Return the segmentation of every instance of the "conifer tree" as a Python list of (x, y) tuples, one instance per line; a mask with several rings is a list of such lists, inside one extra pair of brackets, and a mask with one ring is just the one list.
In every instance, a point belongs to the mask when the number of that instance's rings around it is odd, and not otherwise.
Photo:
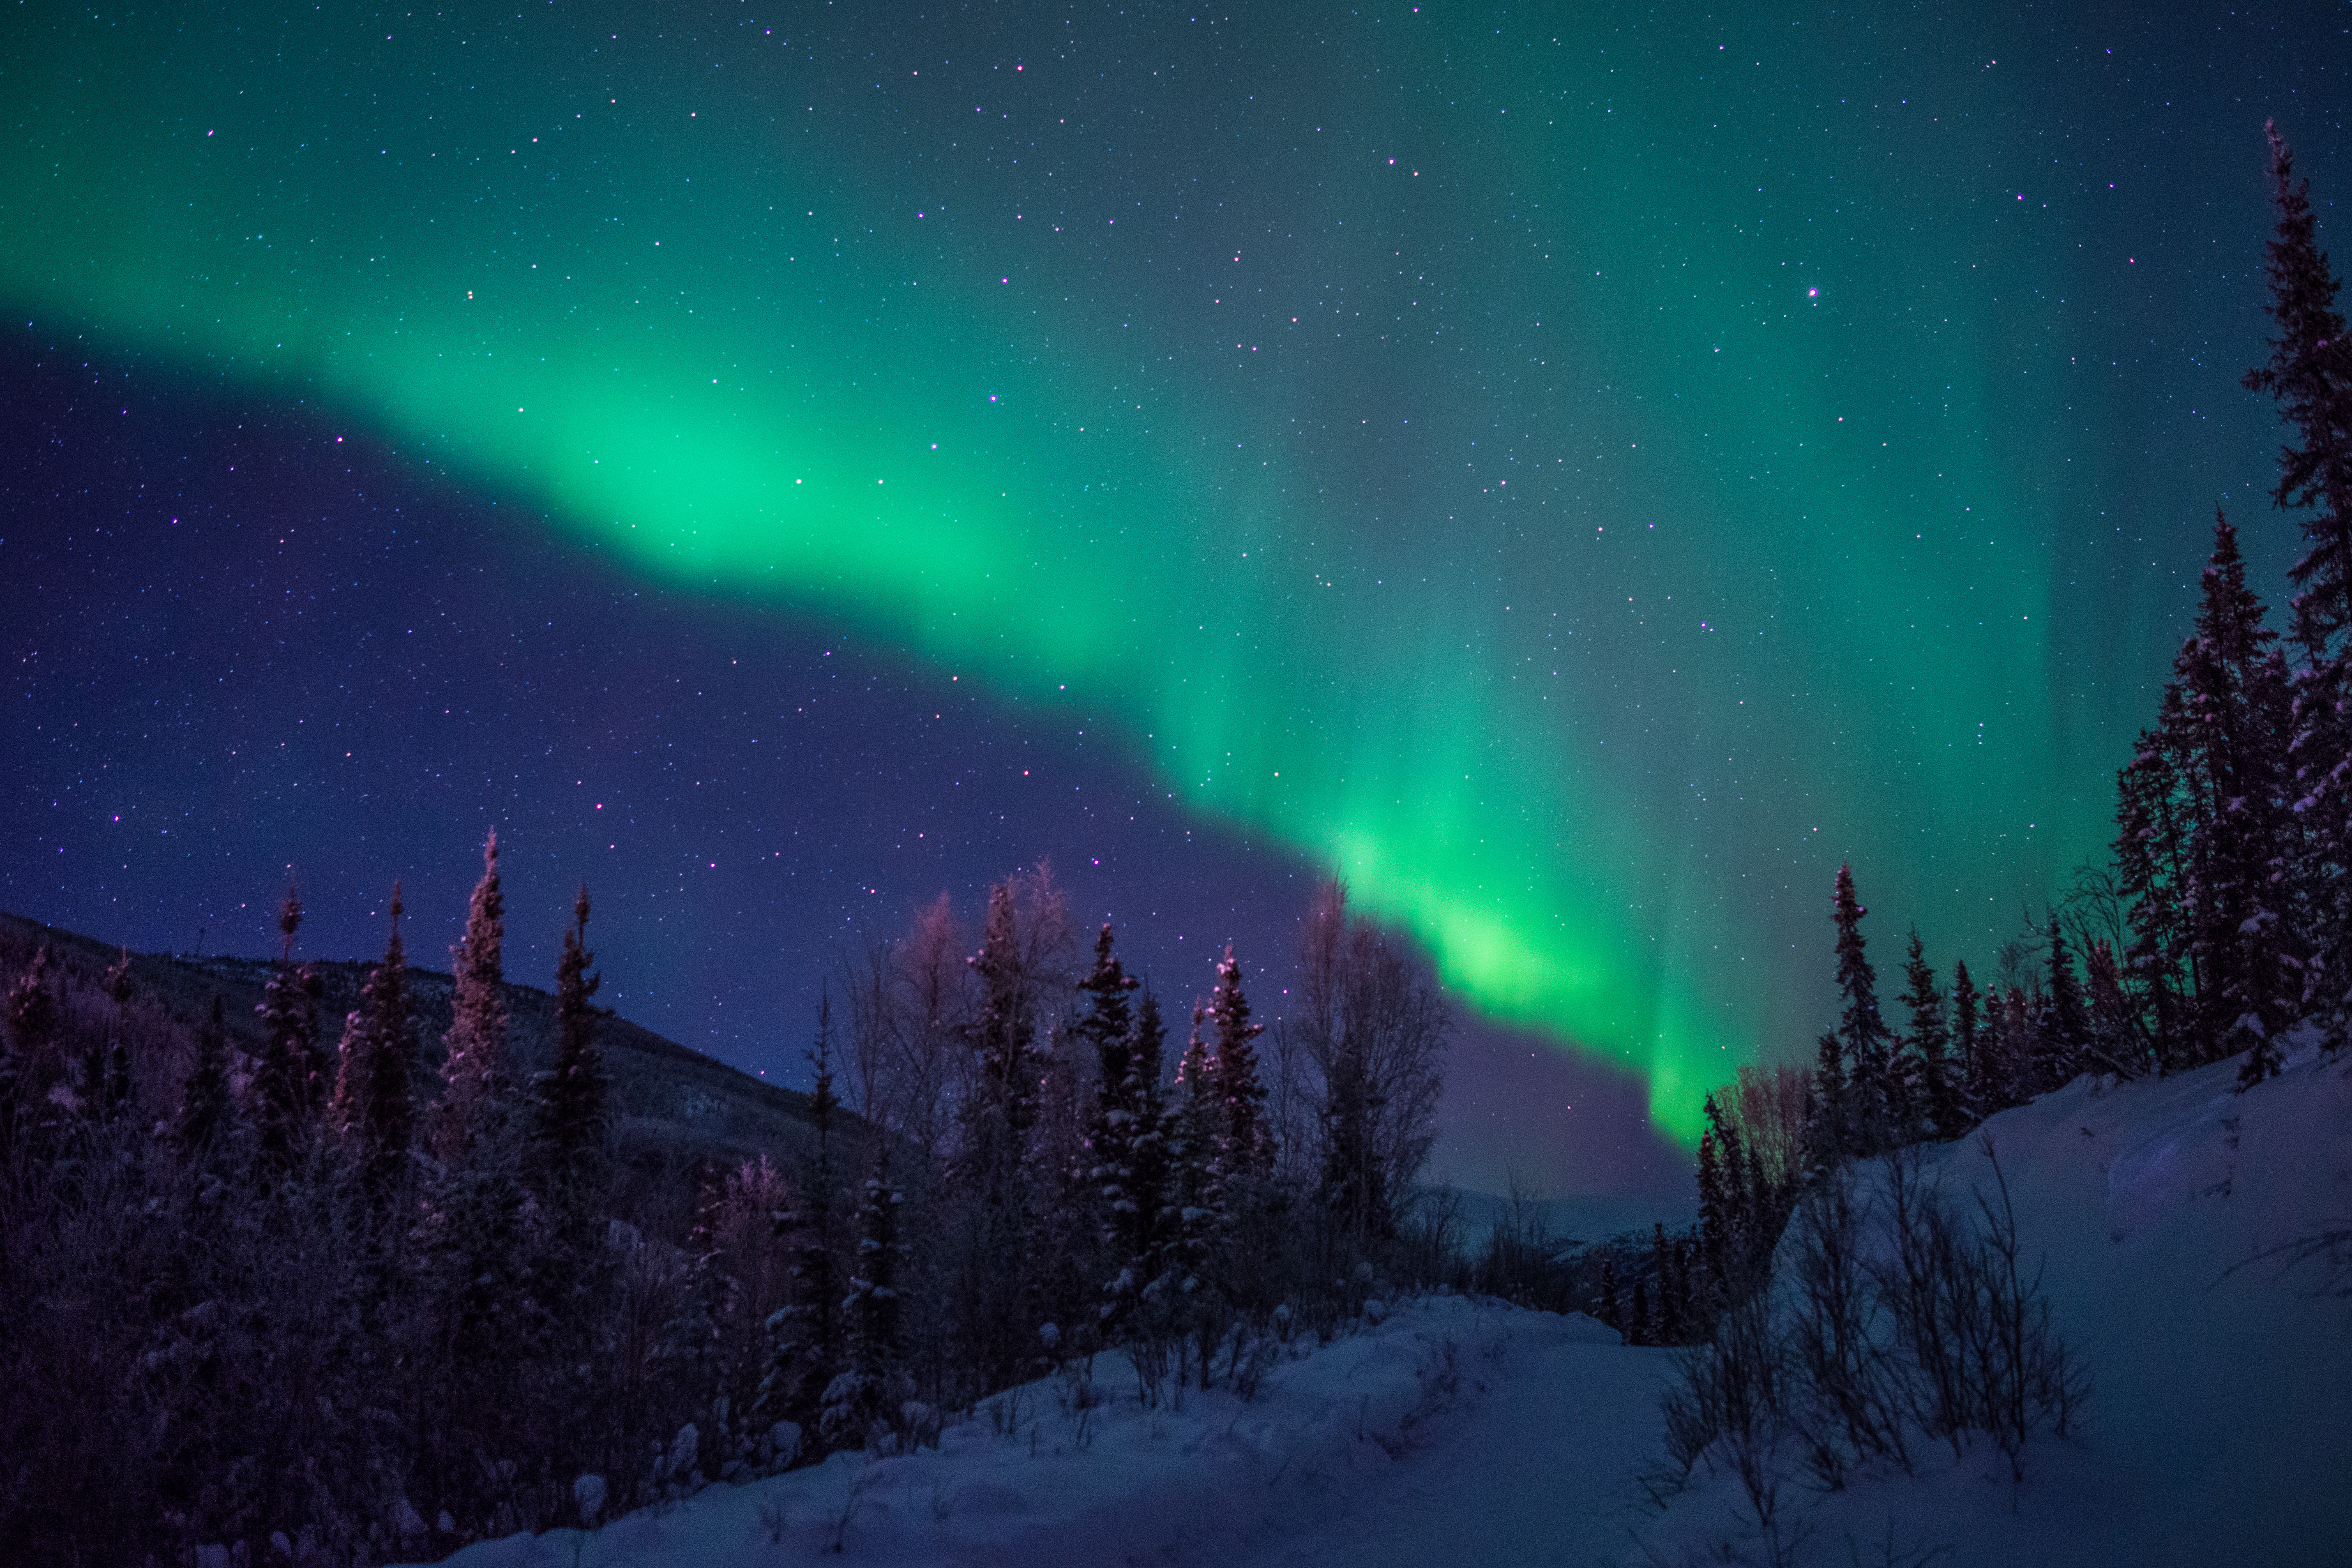
[(760, 1410), (767, 1418), (791, 1420), (814, 1436), (826, 1390), (842, 1368), (841, 1293), (835, 1260), (838, 1244), (835, 1193), (840, 1184), (833, 1142), (840, 1100), (835, 1089), (829, 994), (823, 996), (815, 1047), (807, 1054), (815, 1073), (809, 1114), (815, 1136), (793, 1208), (772, 1215), (776, 1235), (792, 1238), (788, 1256), (794, 1299), (769, 1319), (770, 1360), (760, 1391)]
[(390, 933), (383, 960), (371, 973), (362, 990), (359, 1007), (348, 1014), (338, 1053), (341, 1060), (329, 1119), (351, 1155), (366, 1194), (381, 1206), (404, 1176), (415, 1131), (412, 1065), (414, 1056), (412, 1015), (400, 921), (404, 911), (399, 884), (395, 883), (390, 907)]
[(2177, 673), (2194, 729), (2191, 748), (2203, 793), (2195, 855), (2191, 947), (2200, 965), (2199, 1033), (2210, 1058), (2253, 1047), (2260, 1049), (2293, 1019), (2302, 988), (2288, 979), (2293, 959), (2284, 866), (2290, 825), (2285, 755), (2291, 723), (2286, 672), (2259, 598), (2247, 588), (2234, 531), (2217, 511), (2215, 542), (2196, 626)]
[(556, 1000), (557, 1047), (553, 1067), (536, 1078), (535, 1170), (550, 1204), (579, 1221), (593, 1204), (603, 1173), (608, 1087), (596, 1041), (597, 1012), (592, 1002), (602, 978), (591, 970), (595, 956), (585, 945), (585, 928), (592, 910), (584, 882), (576, 892), (573, 924), (566, 931), (559, 961)]
[(181, 1103), (173, 1126), (173, 1141), (183, 1158), (193, 1163), (202, 1158), (226, 1127), (230, 1107), (228, 1047), (222, 996), (215, 991), (207, 1019), (198, 1031), (194, 1063), (183, 1087)]
[[(2296, 1006), (2317, 1019), (2325, 1044), (2335, 1049), (2352, 1033), (2352, 949), (2345, 935), (2352, 910), (2352, 338), (2336, 304), (2339, 284), (2326, 254), (2319, 249), (2307, 180), (2297, 179), (2291, 150), (2273, 124), (2266, 124), (2276, 223), (2264, 261), (2273, 329), (2269, 362), (2243, 378), (2248, 390), (2271, 394), (2294, 439), (2282, 445), (2273, 500), (2284, 510), (2298, 514), (2306, 551), (2289, 572), (2298, 591), (2291, 604), (2291, 636), (2300, 659), (2294, 696), (2291, 788), (2304, 837), (2294, 876), (2305, 908), (2298, 923), (2312, 938)], [(2266, 1065), (2271, 1048), (2266, 1043), (2256, 1058)]]
[(1843, 1000), (1837, 1037), (1847, 1076), (1855, 1154), (1874, 1153), (1886, 1146), (1897, 1106), (1891, 1084), (1891, 1035), (1883, 1019), (1876, 994), (1874, 971), (1867, 958), (1859, 922), (1867, 912), (1857, 901), (1850, 867), (1841, 864), (1834, 889), (1832, 920), (1836, 930), (1837, 984)]
[(509, 1019), (502, 969), (503, 900), (499, 879), (498, 841), (494, 829), (485, 842), (483, 873), (472, 893), (463, 941), (453, 948), (452, 1023), (445, 1037), (444, 1086), (436, 1140), (445, 1162), (458, 1163), (479, 1130), (477, 1123), (507, 1094), (505, 1055)]
[(1905, 968), (1906, 989), (1900, 999), (1910, 1014), (1910, 1028), (1906, 1043), (1910, 1104), (1914, 1111), (1907, 1135), (1948, 1139), (1958, 1136), (1965, 1125), (1958, 1081), (1951, 1061), (1944, 998), (1932, 968), (1925, 962), (1922, 941), (1916, 927), (1911, 930)]
[(1726, 1130), (1714, 1096), (1711, 1092), (1703, 1099), (1703, 1111), (1710, 1126), (1701, 1136), (1697, 1156), (1698, 1231), (1700, 1270), (1709, 1308), (1718, 1308), (1729, 1300), (1732, 1271), (1731, 1208), (1723, 1164), (1717, 1152), (1717, 1142)]
[(1214, 1061), (1202, 1031), (1204, 1009), (1195, 1008), (1191, 1037), (1178, 1068), (1176, 1104), (1168, 1115), (1170, 1174), (1166, 1209), (1166, 1253), (1161, 1270), (1188, 1293), (1203, 1285), (1214, 1244), (1225, 1223), (1225, 1188), (1221, 1171), (1225, 1126)]
[(1035, 1115), (1037, 1079), (1034, 1044), (1035, 1024), (1029, 973), (1021, 952), (1014, 889), (1010, 881), (992, 887), (980, 951), (969, 963), (982, 984), (980, 1010), (972, 1033), (985, 1093), (1002, 1106), (1007, 1127), (1016, 1141), (1025, 1134)]
[(898, 1415), (902, 1390), (899, 1372), (901, 1306), (897, 1282), (904, 1245), (898, 1241), (898, 1213), (903, 1194), (890, 1183), (887, 1149), (878, 1158), (876, 1174), (866, 1182), (856, 1269), (843, 1310), (847, 1321), (847, 1367), (825, 1391), (822, 1429), (829, 1446), (856, 1446), (869, 1442)]
[(1250, 1007), (1243, 991), (1240, 967), (1229, 942), (1217, 967), (1218, 979), (1206, 1012), (1214, 1025), (1215, 1043), (1211, 1059), (1216, 1093), (1221, 1105), (1223, 1154), (1229, 1179), (1260, 1176), (1271, 1169), (1273, 1147), (1264, 1115), (1265, 1089), (1260, 1079), (1254, 1042), (1265, 1026), (1250, 1021)]
[(2299, 440), (2282, 447), (2274, 502), (2285, 510), (2310, 509), (2302, 525), (2308, 550), (2290, 571), (2311, 606), (2297, 608), (2296, 635), (2315, 667), (2325, 660), (2352, 628), (2352, 339), (2335, 304), (2339, 287), (2326, 254), (2319, 249), (2308, 182), (2295, 177), (2292, 151), (2273, 122), (2265, 125), (2272, 158), (2273, 201), (2277, 214), (2275, 234), (2266, 246), (2265, 271), (2272, 296), (2266, 309), (2276, 326), (2268, 363), (2245, 374), (2247, 390), (2272, 394)]
[(1139, 1236), (1147, 1205), (1157, 1205), (1158, 1194), (1139, 1189), (1135, 1146), (1146, 1131), (1141, 1084), (1133, 1069), (1139, 1040), (1128, 994), (1139, 986), (1113, 952), (1113, 928), (1107, 922), (1101, 927), (1096, 945), (1094, 968), (1076, 988), (1087, 1002), (1087, 1012), (1076, 1023), (1076, 1036), (1096, 1057), (1097, 1107), (1088, 1136), (1089, 1176), (1101, 1205), (1103, 1241), (1110, 1267), (1119, 1272), (1105, 1287), (1099, 1315), (1107, 1324), (1124, 1310), (1145, 1282)]
[(1982, 1038), (1979, 1021), (1979, 994), (1964, 961), (1955, 961), (1952, 999), (1952, 1040), (1957, 1060), (1957, 1076), (1961, 1090), (1963, 1118), (1971, 1120), (1982, 1114), (1985, 1104), (1981, 1069)]
[(1623, 1323), (1625, 1315), (1621, 1300), (1621, 1288), (1614, 1263), (1613, 1254), (1603, 1252), (1598, 1286), (1595, 1317), (1605, 1325), (1624, 1333)]
[(278, 920), (282, 949), (258, 1006), (263, 1036), (255, 1087), (257, 1123), (264, 1168), (277, 1173), (289, 1170), (310, 1142), (320, 1074), (318, 1049), (318, 979), (309, 965), (295, 965), (291, 950), (304, 913), (296, 889), (290, 883), (282, 901)]
[(1840, 1038), (1835, 1031), (1825, 1031), (1818, 1037), (1816, 1066), (1810, 1077), (1805, 1131), (1805, 1158), (1809, 1180), (1819, 1182), (1853, 1153), (1856, 1142), (1853, 1127), (1852, 1095)]
[(2063, 1086), (2079, 1074), (2090, 1034), (2088, 1015), (2068, 943), (2054, 911), (2048, 919), (2046, 935), (2047, 988), (2034, 1034), (2035, 1051), (2032, 1064), (2032, 1092), (2040, 1093)]
[(2157, 1065), (2168, 1071), (2195, 1062), (2189, 1031), (2197, 990), (2187, 900), (2194, 884), (2190, 861), (2192, 806), (2184, 774), (2183, 749), (2189, 728), (2182, 689), (2177, 681), (2168, 685), (2161, 699), (2157, 725), (2141, 732), (2133, 758), (2118, 773), (2117, 837), (2115, 842), (2118, 893), (2125, 902), (2130, 931), (2122, 969), (2137, 994)]
[(1126, 1279), (1125, 1294), (1139, 1300), (1159, 1277), (1175, 1237), (1169, 1198), (1172, 1181), (1171, 1141), (1174, 1130), (1160, 1082), (1165, 1046), (1165, 1028), (1157, 995), (1147, 988), (1137, 1009), (1122, 1099), (1133, 1110), (1132, 1135), (1126, 1146), (1125, 1194), (1131, 1196), (1131, 1206), (1113, 1205), (1110, 1213), (1112, 1261)]

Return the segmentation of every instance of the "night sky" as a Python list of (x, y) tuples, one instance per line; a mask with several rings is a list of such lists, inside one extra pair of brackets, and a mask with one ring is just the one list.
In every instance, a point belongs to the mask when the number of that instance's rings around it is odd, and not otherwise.
[(947, 890), (970, 917), (989, 881), (1040, 857), (1181, 1005), (1231, 938), (1276, 1013), (1299, 915), (1323, 870), (1423, 943), (1465, 1013), (1438, 1164), (1460, 1181), (1574, 1192), (1678, 1192), (1699, 1095), (1744, 1060), (1802, 1059), (1830, 1015), (1828, 890), (1853, 860), (1886, 974), (1915, 920), (1936, 963), (1977, 966), (2108, 839), (2113, 783), (2188, 622), (2216, 501), (2230, 507), (2273, 597), (2293, 531), (2267, 505), (2277, 426), (2237, 377), (2263, 356), (2263, 119), (2274, 115), (2315, 181), (2325, 246), (2352, 187), (2344, 6), (1259, 8), (538, 4), (497, 11), (12, 8), (0, 26), (0, 906), (138, 947), (262, 952), (289, 865), (310, 902), (306, 952), (375, 951), (390, 881), (406, 879), (414, 952), (455, 940), (488, 828), (508, 847), (510, 973), (546, 984), (571, 884), (589, 879), (609, 1001), (629, 1016), (752, 1070), (797, 1082), (827, 956)]

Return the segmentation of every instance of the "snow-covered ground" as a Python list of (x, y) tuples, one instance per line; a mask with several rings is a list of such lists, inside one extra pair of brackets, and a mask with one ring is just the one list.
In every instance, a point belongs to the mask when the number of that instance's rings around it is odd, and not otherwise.
[[(1218, 1391), (1145, 1408), (1123, 1355), (1096, 1359), (1097, 1405), (1081, 1410), (1070, 1380), (1048, 1380), (985, 1405), (931, 1451), (873, 1460), (857, 1454), (743, 1487), (714, 1487), (665, 1511), (467, 1549), (461, 1568), (730, 1568), (830, 1555), (879, 1564), (1577, 1564), (1770, 1561), (1729, 1480), (1705, 1473), (1661, 1507), (1641, 1478), (1662, 1463), (1658, 1394), (1675, 1374), (1672, 1352), (1625, 1348), (1597, 1323), (1458, 1299), (1426, 1299), (1321, 1349), (1295, 1346), (1250, 1399)], [(2352, 1280), (2322, 1255), (2294, 1262), (2298, 1242), (2352, 1226), (2352, 1060), (2321, 1061), (2304, 1049), (2281, 1079), (2239, 1097), (2232, 1062), (2172, 1079), (2118, 1087), (2085, 1080), (1987, 1124), (2019, 1214), (2027, 1258), (2042, 1256), (2058, 1327), (2090, 1370), (2094, 1388), (2078, 1432), (2030, 1444), (2022, 1485), (1989, 1444), (1959, 1458), (1920, 1445), (1918, 1474), (1867, 1473), (1826, 1497), (1795, 1488), (1780, 1542), (1795, 1561), (1841, 1564), (2339, 1564), (2352, 1562)], [(1928, 1157), (1949, 1194), (1990, 1180), (1986, 1151), (1975, 1138)]]

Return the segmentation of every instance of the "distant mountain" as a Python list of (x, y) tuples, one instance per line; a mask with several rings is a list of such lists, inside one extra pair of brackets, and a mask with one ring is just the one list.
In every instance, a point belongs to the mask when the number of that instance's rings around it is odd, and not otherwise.
[[(620, 1155), (626, 1167), (647, 1177), (688, 1171), (703, 1158), (731, 1163), (765, 1155), (781, 1162), (797, 1159), (811, 1136), (809, 1095), (775, 1086), (604, 1011), (597, 1037), (612, 1088), (612, 1114)], [(220, 996), (234, 1049), (251, 1058), (260, 1045), (256, 1011), (273, 967), (268, 961), (221, 955), (131, 954), (133, 1004), (183, 1051)], [(104, 1007), (102, 977), (121, 951), (83, 935), (0, 911), (0, 975), (14, 976), (46, 942), (69, 1012)], [(521, 1079), (551, 1065), (555, 1037), (555, 998), (538, 987), (509, 983), (509, 1045)], [(445, 973), (411, 968), (419, 1081), (429, 1097), (444, 1058), (443, 1040), (451, 1021), (452, 976)], [(331, 1053), (373, 961), (310, 961), (323, 985), (320, 1011), (322, 1042)], [(158, 1069), (175, 1082), (181, 1064), (166, 1062), (142, 1070), (152, 1081)]]

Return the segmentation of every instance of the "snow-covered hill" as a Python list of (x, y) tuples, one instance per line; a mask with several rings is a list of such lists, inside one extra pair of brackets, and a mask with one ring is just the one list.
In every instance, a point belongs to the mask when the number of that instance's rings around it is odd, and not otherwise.
[[(1772, 1561), (1734, 1485), (1704, 1468), (1661, 1504), (1659, 1394), (1675, 1374), (1674, 1352), (1624, 1348), (1600, 1324), (1456, 1298), (1404, 1302), (1330, 1346), (1289, 1348), (1248, 1401), (1224, 1390), (1146, 1406), (1124, 1356), (1097, 1357), (1090, 1386), (1078, 1370), (985, 1404), (930, 1451), (875, 1460), (855, 1454), (745, 1487), (712, 1487), (670, 1509), (580, 1531), (481, 1544), (458, 1555), (463, 1568), (620, 1565), (710, 1568), (795, 1562), (838, 1549), (845, 1560), (884, 1564), (1504, 1564)], [(2352, 1063), (2304, 1049), (2279, 1080), (2238, 1096), (2232, 1062), (2158, 1083), (2080, 1082), (1985, 1126), (2062, 1331), (2091, 1374), (2093, 1391), (2074, 1435), (2031, 1442), (2021, 1485), (1997, 1450), (1916, 1447), (1916, 1474), (1869, 1471), (1827, 1496), (1792, 1486), (1777, 1546), (1790, 1561), (1827, 1563), (2322, 1564), (2352, 1563), (2352, 1276), (2315, 1239), (2352, 1230)], [(1992, 1175), (1984, 1137), (1930, 1152), (1927, 1168), (1957, 1197)]]

